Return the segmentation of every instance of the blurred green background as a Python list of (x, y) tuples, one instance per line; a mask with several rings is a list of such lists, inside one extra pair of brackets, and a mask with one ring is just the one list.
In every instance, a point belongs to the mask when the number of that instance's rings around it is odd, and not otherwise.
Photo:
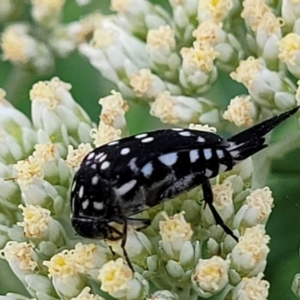
[[(275, 206), (266, 230), (271, 237), (270, 251), (266, 273), (266, 278), (271, 284), (269, 299), (288, 300), (296, 299), (291, 290), (291, 283), (294, 275), (300, 271), (299, 258), (300, 192), (300, 151), (296, 150), (273, 163), (272, 172), (269, 177), (269, 183), (275, 199)], [(7, 62), (0, 61), (0, 86), (7, 91), (7, 100), (30, 117), (30, 108), (29, 91), (34, 83), (40, 80), (48, 80), (54, 76), (72, 84), (72, 95), (84, 108), (95, 122), (98, 122), (100, 107), (98, 103), (99, 98), (108, 94), (114, 86), (100, 75), (86, 60), (76, 52), (64, 59), (57, 59), (55, 69), (52, 74), (40, 77), (30, 73), (26, 73)], [(132, 105), (127, 117), (131, 134), (164, 126), (158, 120), (149, 116), (147, 107)], [(228, 74), (220, 74), (221, 77), (210, 93), (210, 98), (214, 99), (225, 107), (230, 98), (241, 92), (245, 91), (242, 86), (230, 80)], [(101, 9), (101, 13), (109, 13), (109, 0), (92, 1), (91, 5), (79, 7), (72, 1), (67, 1), (64, 11), (63, 22), (69, 22), (77, 20), (82, 16), (90, 12)], [(17, 280), (11, 280), (14, 276), (9, 269), (5, 261), (0, 260), (0, 295), (9, 292), (18, 292), (26, 294), (25, 289), (20, 284), (16, 285)], [(21, 14), (15, 16), (16, 20), (24, 20), (32, 23), (27, 5), (20, 3), (25, 1), (16, 0), (24, 7), (20, 8)], [(289, 129), (295, 119), (280, 127), (275, 133), (275, 139), (283, 138), (288, 135)], [(167, 6), (166, 1), (152, 1), (163, 5)], [(0, 28), (1, 32), (6, 24), (2, 23)]]

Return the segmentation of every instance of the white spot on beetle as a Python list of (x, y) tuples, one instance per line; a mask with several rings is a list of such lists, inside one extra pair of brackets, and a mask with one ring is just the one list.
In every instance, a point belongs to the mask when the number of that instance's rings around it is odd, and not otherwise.
[(84, 193), (84, 186), (82, 185), (79, 190), (78, 196), (80, 197), (78, 198), (82, 198)]
[(104, 206), (103, 202), (93, 202), (93, 205), (94, 209), (98, 210), (102, 210)]
[(101, 156), (99, 160), (100, 163), (106, 159), (107, 157), (106, 153), (104, 156), (103, 154), (102, 158)]
[(219, 164), (219, 168), (218, 172), (219, 174), (225, 172), (227, 170), (227, 166), (223, 164)]
[(212, 176), (213, 172), (212, 170), (208, 169), (206, 169), (205, 174), (206, 177), (210, 178)]
[(185, 129), (181, 128), (171, 128), (171, 130), (176, 131), (183, 131)]
[(202, 136), (198, 136), (197, 141), (197, 142), (201, 142), (202, 143), (206, 141), (205, 138), (201, 137)]
[(218, 148), (216, 152), (219, 159), (220, 159), (224, 158), (225, 155), (223, 150), (219, 149)]
[(136, 165), (136, 163), (137, 157), (133, 158), (129, 161), (128, 165), (132, 171), (138, 171), (138, 169)]
[(179, 135), (187, 137), (191, 136), (191, 132), (187, 131), (182, 131), (184, 132), (179, 132)]
[(153, 171), (153, 167), (152, 162), (149, 162), (143, 166), (141, 170), (141, 171), (146, 178), (150, 177)]
[(104, 161), (101, 165), (100, 169), (103, 170), (107, 169), (110, 165), (110, 162), (106, 161)]
[(74, 181), (71, 189), (72, 193), (75, 189), (76, 185), (76, 181)]
[(92, 152), (88, 155), (87, 160), (91, 160), (95, 155), (95, 154), (96, 153)]
[(88, 207), (89, 203), (89, 199), (86, 199), (86, 200), (82, 202), (82, 207), (84, 210)]
[(198, 160), (199, 156), (199, 151), (197, 150), (192, 150), (189, 152), (190, 162), (193, 163)]
[(113, 141), (107, 144), (109, 146), (115, 145), (119, 143), (119, 141), (117, 140), (115, 141)]
[(116, 193), (120, 195), (123, 195), (130, 191), (136, 184), (138, 182), (134, 179), (133, 179), (119, 187), (119, 188), (116, 189)]
[(121, 155), (125, 155), (129, 153), (130, 152), (130, 148), (123, 148), (120, 152)]
[(99, 158), (101, 157), (106, 153), (102, 152), (100, 153), (95, 156), (95, 160), (101, 159)]
[(152, 137), (148, 137), (146, 138), (141, 140), (142, 143), (146, 143), (151, 142), (155, 139)]
[(171, 166), (176, 163), (178, 156), (178, 154), (174, 152), (166, 154), (165, 154), (158, 157), (158, 160), (162, 163), (167, 166)]
[(143, 134), (136, 135), (135, 138), (140, 139), (145, 137), (149, 135), (147, 133), (143, 133)]
[(93, 178), (92, 176), (92, 185), (97, 185), (97, 184), (99, 180), (99, 178), (96, 174)]
[(204, 149), (203, 152), (206, 160), (208, 160), (212, 158), (212, 149)]
[(97, 164), (93, 164), (91, 167), (92, 169), (96, 169), (97, 168)]

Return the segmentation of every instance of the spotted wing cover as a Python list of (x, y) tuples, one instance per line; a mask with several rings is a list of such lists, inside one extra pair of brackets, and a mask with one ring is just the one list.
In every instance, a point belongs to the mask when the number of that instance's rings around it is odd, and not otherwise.
[(209, 147), (218, 145), (222, 147), (226, 145), (226, 142), (219, 136), (213, 133), (204, 131), (184, 129), (173, 129), (161, 130), (140, 134), (123, 139), (119, 141), (115, 141), (96, 149), (96, 153), (105, 153), (107, 162), (109, 163), (109, 167), (103, 170), (103, 176), (109, 178), (113, 178), (118, 175), (122, 174), (125, 170), (126, 164), (133, 169), (135, 168), (137, 172), (148, 162), (164, 154), (172, 152), (188, 151), (205, 147)]
[[(75, 177), (71, 196), (74, 215), (92, 215), (105, 218), (109, 215), (116, 215), (121, 214), (130, 216), (150, 207), (158, 204), (166, 198), (171, 198), (182, 192), (202, 183), (203, 176), (217, 175), (220, 169), (219, 158), (224, 159), (223, 165), (227, 168), (228, 164), (224, 149), (228, 143), (214, 133), (184, 129), (166, 129), (137, 135), (109, 143), (96, 149), (87, 155)], [(220, 155), (215, 151), (222, 151)]]

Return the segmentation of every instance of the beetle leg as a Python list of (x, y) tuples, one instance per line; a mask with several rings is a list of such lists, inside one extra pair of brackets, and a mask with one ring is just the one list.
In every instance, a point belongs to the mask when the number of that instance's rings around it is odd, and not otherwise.
[(217, 225), (221, 226), (224, 231), (229, 235), (236, 241), (238, 242), (238, 238), (234, 235), (233, 231), (226, 225), (214, 206), (213, 203), (213, 195), (210, 183), (208, 178), (204, 178), (203, 181), (202, 185), (203, 195), (206, 203), (211, 211)]
[(128, 218), (124, 217), (123, 222), (123, 229), (122, 234), (121, 249), (122, 247), (124, 257), (129, 267), (132, 271), (134, 274), (134, 270), (125, 248), (127, 237), (127, 219)]
[(138, 231), (143, 229), (147, 227), (151, 224), (151, 220), (150, 219), (134, 218), (129, 217), (127, 218), (128, 224), (135, 226), (138, 226), (134, 229), (138, 230)]

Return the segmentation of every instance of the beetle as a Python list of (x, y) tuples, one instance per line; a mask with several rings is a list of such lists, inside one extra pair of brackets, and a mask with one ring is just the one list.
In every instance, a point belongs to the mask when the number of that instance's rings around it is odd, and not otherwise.
[[(132, 270), (134, 270), (128, 258), (125, 248), (127, 229), (127, 224), (134, 224), (140, 229), (149, 225), (151, 220), (134, 218), (132, 216), (145, 210), (175, 197), (181, 193), (197, 186), (202, 185), (204, 201), (210, 209), (215, 219), (216, 224), (221, 226), (226, 233), (238, 240), (231, 230), (223, 221), (213, 204), (213, 196), (209, 179), (214, 177), (221, 173), (232, 169), (234, 165), (265, 148), (265, 135), (280, 123), (295, 113), (299, 107), (295, 107), (291, 110), (262, 122), (227, 139), (223, 138), (216, 134), (209, 132), (180, 128), (165, 129), (139, 134), (110, 142), (91, 151), (83, 160), (75, 175), (71, 189), (71, 216), (72, 224), (76, 232), (82, 237), (113, 240), (121, 240), (121, 245), (125, 259)], [(124, 225), (121, 232), (113, 226), (113, 222)]]

